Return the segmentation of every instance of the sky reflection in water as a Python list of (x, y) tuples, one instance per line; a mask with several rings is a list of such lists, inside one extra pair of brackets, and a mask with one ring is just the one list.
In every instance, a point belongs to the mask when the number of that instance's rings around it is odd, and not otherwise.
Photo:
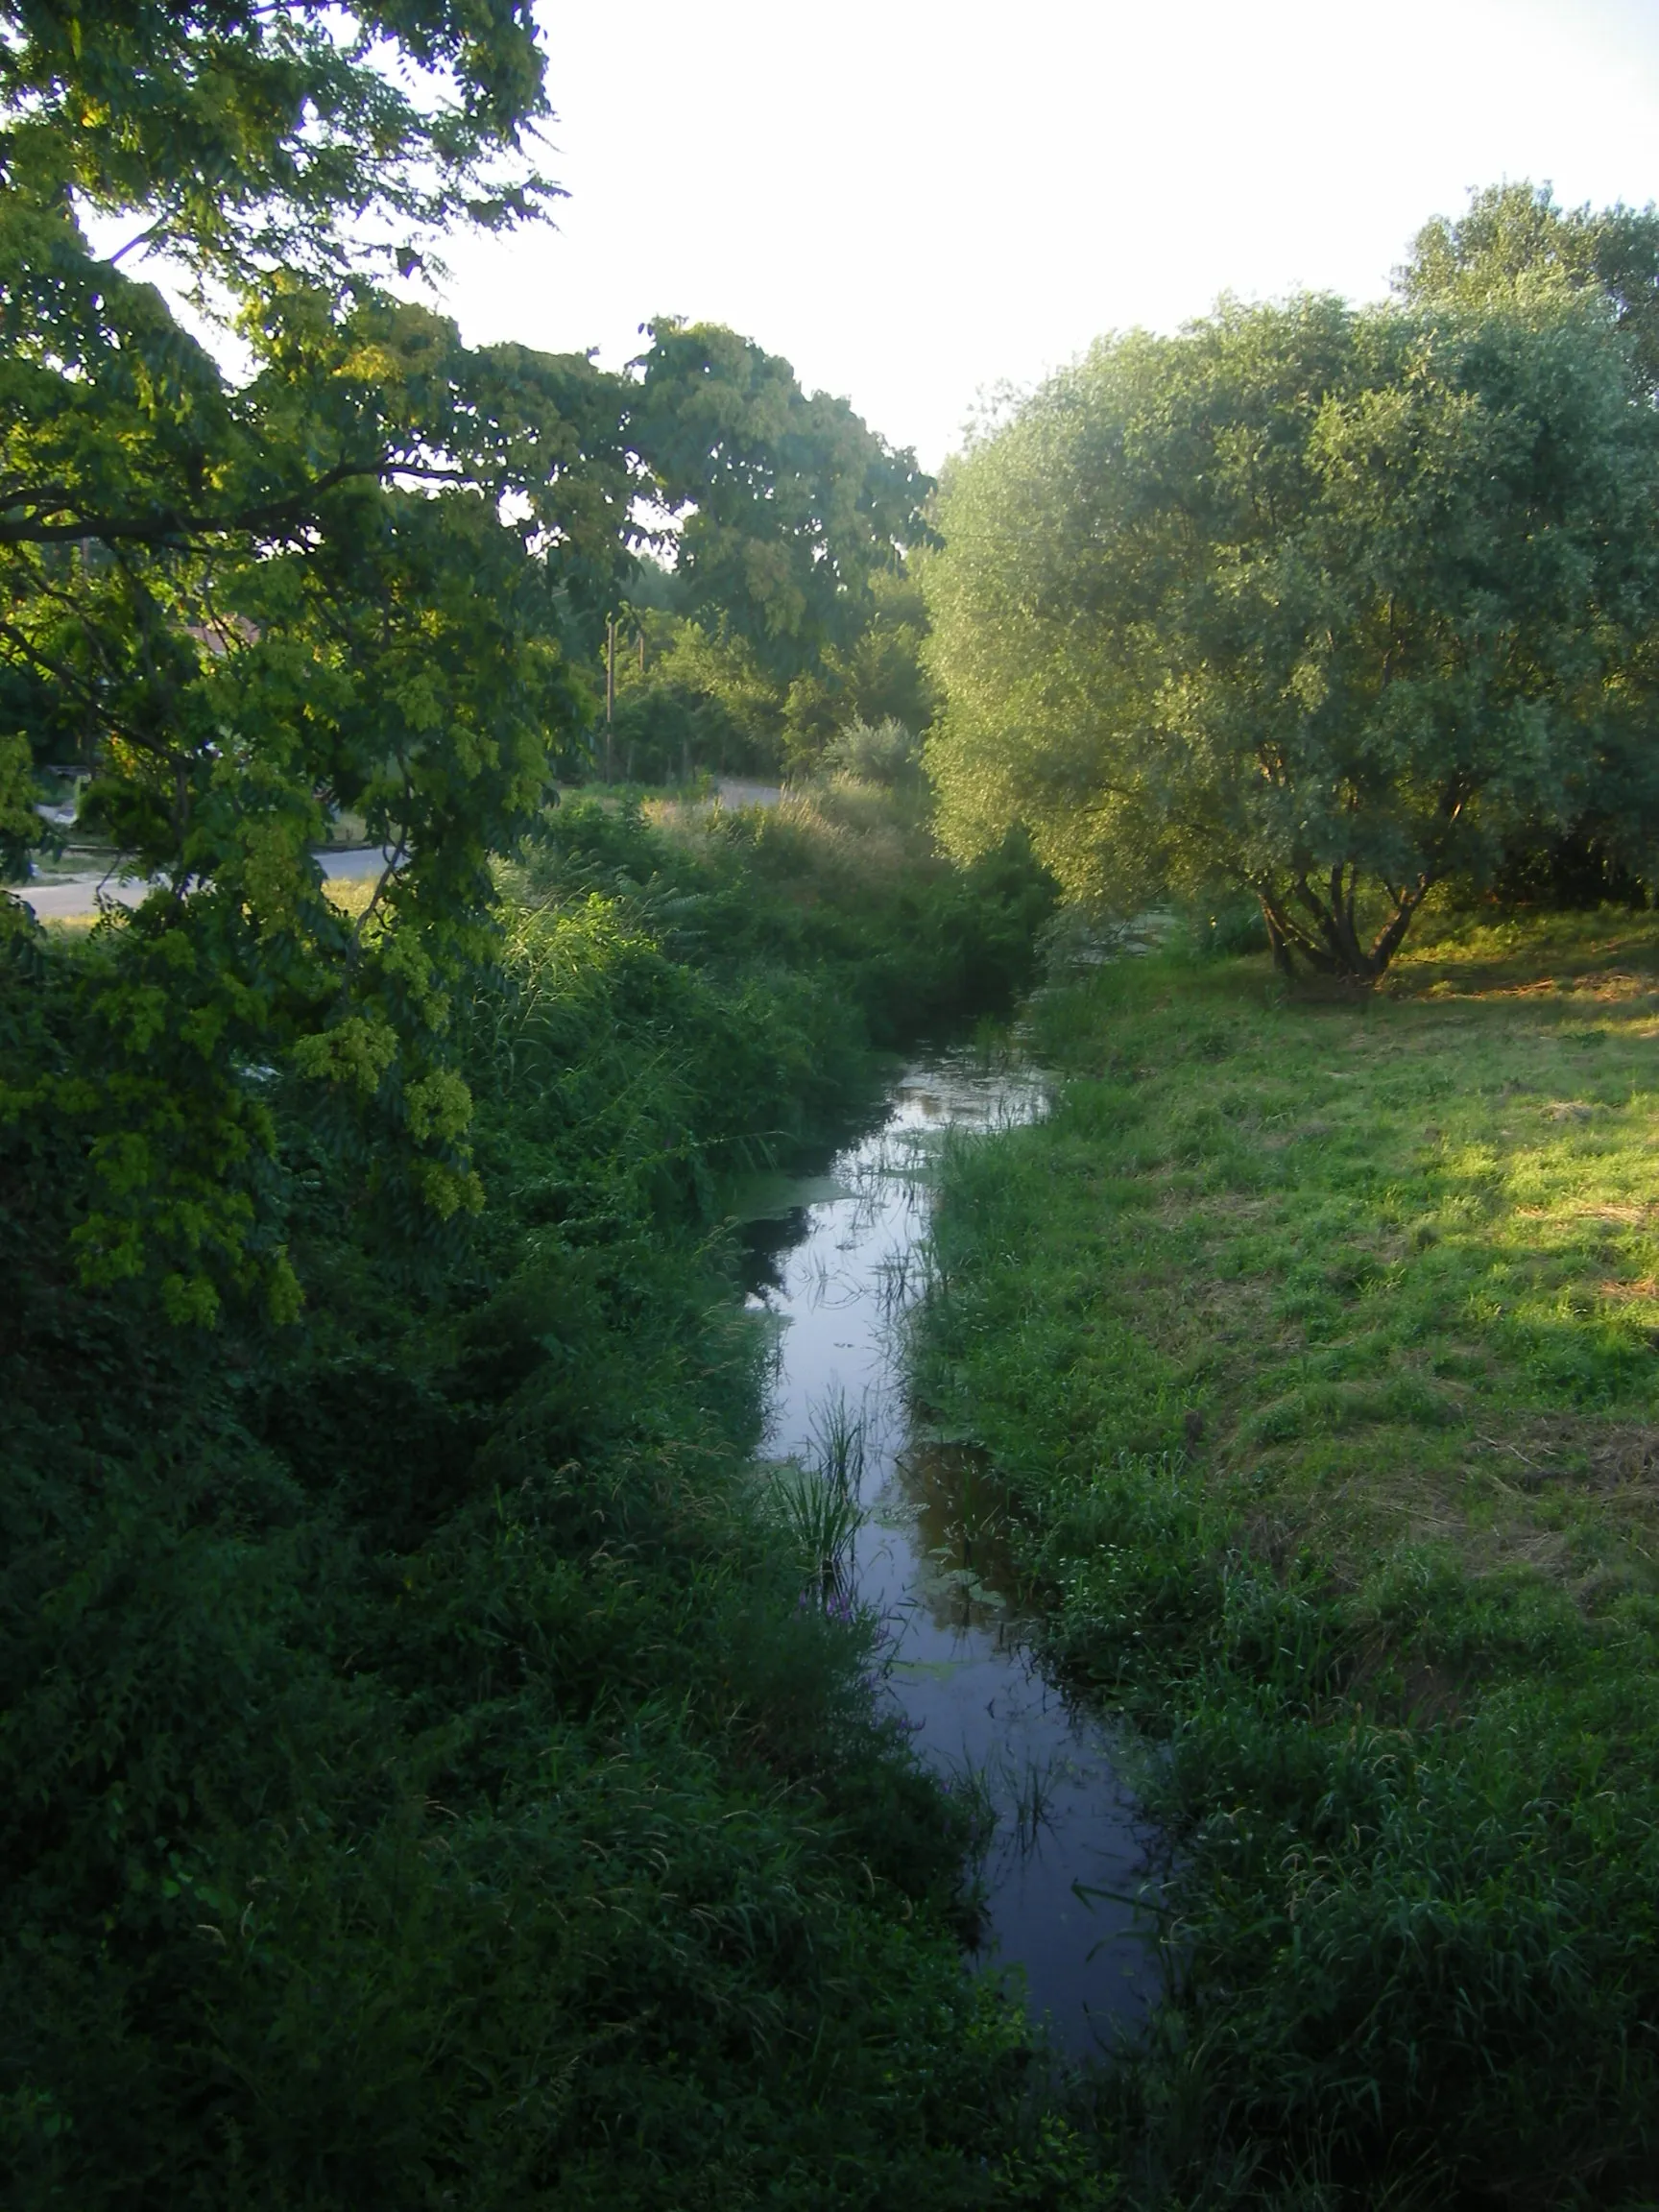
[(1145, 1837), (1114, 1772), (1105, 1732), (1070, 1710), (1031, 1663), (1014, 1607), (998, 1492), (974, 1450), (913, 1434), (898, 1361), (897, 1317), (917, 1288), (927, 1218), (929, 1159), (947, 1130), (990, 1128), (1037, 1118), (1046, 1102), (1043, 1078), (1029, 1070), (993, 1070), (961, 1053), (910, 1069), (895, 1087), (885, 1125), (834, 1159), (828, 1176), (771, 1180), (754, 1202), (758, 1284), (751, 1300), (781, 1322), (768, 1454), (806, 1457), (826, 1407), (841, 1399), (864, 1423), (863, 1503), (869, 1514), (855, 1551), (855, 1594), (888, 1624), (891, 1688), (925, 1760), (952, 1778), (976, 1775), (998, 1814), (983, 1872), (991, 1920), (986, 1960), (1023, 1969), (1030, 2006), (1070, 2051), (1090, 2052), (1140, 2019), (1157, 1987), (1144, 1917), (1128, 1901), (1147, 1886)]

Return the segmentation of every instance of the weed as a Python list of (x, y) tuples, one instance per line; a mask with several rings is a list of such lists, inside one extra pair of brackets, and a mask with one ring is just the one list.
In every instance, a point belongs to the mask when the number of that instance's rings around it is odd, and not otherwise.
[(843, 1389), (830, 1390), (812, 1411), (810, 1425), (813, 1469), (819, 1479), (837, 1497), (855, 1504), (860, 1497), (864, 1479), (869, 1417), (867, 1410), (854, 1412)]

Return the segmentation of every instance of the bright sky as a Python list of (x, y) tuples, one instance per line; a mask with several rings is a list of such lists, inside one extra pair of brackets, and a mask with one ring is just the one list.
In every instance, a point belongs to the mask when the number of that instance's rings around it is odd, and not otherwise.
[(955, 444), (980, 389), (1034, 380), (1111, 327), (1175, 327), (1224, 290), (1268, 298), (1303, 285), (1377, 298), (1422, 220), (1462, 209), (1468, 188), (1510, 177), (1551, 180), (1565, 204), (1659, 198), (1659, 0), (1026, 0), (992, 11), (937, 0), (845, 0), (811, 8), (780, 0), (639, 0), (620, 11), (542, 3), (558, 177), (569, 191), (557, 230), (451, 243), (448, 303), (472, 342), (513, 337), (557, 351), (593, 347), (614, 367), (639, 349), (637, 325), (660, 312), (725, 322), (793, 361), (804, 384), (847, 396), (874, 426), (933, 468)]

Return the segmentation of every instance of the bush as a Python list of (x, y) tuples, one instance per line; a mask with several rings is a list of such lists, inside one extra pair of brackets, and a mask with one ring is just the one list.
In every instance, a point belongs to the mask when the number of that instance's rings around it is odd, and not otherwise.
[(889, 716), (875, 724), (855, 718), (828, 742), (822, 757), (822, 768), (889, 788), (918, 788), (923, 784), (922, 740), (901, 722)]

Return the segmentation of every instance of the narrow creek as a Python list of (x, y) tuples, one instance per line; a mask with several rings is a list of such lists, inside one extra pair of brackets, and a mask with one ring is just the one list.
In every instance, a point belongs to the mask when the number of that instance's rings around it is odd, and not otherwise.
[(778, 1342), (767, 1456), (814, 1468), (835, 1458), (863, 1514), (845, 1554), (842, 1586), (883, 1623), (886, 1681), (921, 1758), (974, 1797), (987, 1834), (982, 1870), (987, 1936), (975, 1960), (982, 1971), (1021, 1970), (1029, 2008), (1062, 2047), (1081, 2056), (1107, 2047), (1141, 2019), (1157, 1987), (1152, 1953), (1133, 1899), (1148, 1886), (1145, 1832), (1115, 1772), (1106, 1733), (1063, 1698), (1037, 1668), (1007, 1567), (997, 1491), (971, 1451), (928, 1436), (907, 1402), (902, 1358), (902, 1318), (924, 1270), (933, 1159), (947, 1131), (988, 1129), (1036, 1118), (1047, 1104), (1045, 1079), (1031, 1069), (991, 1069), (966, 1051), (913, 1064), (892, 1087), (885, 1122), (813, 1176), (767, 1178), (745, 1205), (754, 1260), (750, 1304), (775, 1317)]

